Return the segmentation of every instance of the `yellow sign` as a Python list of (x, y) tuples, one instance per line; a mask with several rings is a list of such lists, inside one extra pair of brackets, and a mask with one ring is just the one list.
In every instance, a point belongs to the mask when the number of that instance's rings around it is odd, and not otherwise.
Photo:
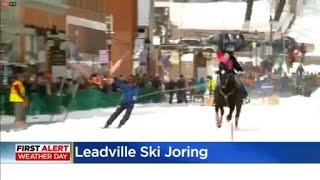
[(170, 55), (171, 54), (170, 62), (171, 60), (172, 65), (178, 65), (179, 63), (180, 55), (179, 51), (171, 51)]
[(212, 58), (212, 56), (210, 52), (202, 52), (202, 56), (207, 60), (211, 60)]

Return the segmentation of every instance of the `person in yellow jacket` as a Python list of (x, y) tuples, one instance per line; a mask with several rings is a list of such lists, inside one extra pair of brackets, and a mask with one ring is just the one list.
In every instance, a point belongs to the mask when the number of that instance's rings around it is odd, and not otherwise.
[(214, 97), (214, 92), (216, 85), (216, 80), (213, 79), (212, 76), (207, 76), (207, 87), (209, 91), (209, 95), (210, 97)]
[(15, 122), (17, 126), (20, 126), (25, 124), (26, 118), (26, 112), (25, 112), (27, 105), (28, 107), (28, 102), (26, 96), (25, 88), (23, 84), (23, 83), (25, 80), (25, 78), (23, 74), (19, 74), (18, 76), (11, 86), (10, 91), (10, 96), (9, 98), (11, 103), (13, 103), (14, 108)]

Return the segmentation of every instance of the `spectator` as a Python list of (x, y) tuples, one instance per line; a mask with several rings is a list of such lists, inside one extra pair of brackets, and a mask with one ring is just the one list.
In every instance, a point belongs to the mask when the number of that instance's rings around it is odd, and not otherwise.
[(173, 97), (176, 92), (174, 91), (176, 87), (176, 84), (174, 80), (170, 79), (171, 80), (167, 83), (166, 90), (170, 91), (169, 92), (169, 103), (172, 104), (173, 98)]
[(160, 89), (161, 87), (161, 81), (159, 77), (160, 76), (155, 76), (152, 80), (152, 86), (157, 89)]
[(182, 103), (183, 102), (188, 103), (188, 101), (186, 95), (186, 81), (183, 75), (180, 75), (180, 77), (177, 82), (177, 89), (178, 87), (177, 95), (178, 103)]
[(306, 47), (304, 43), (302, 43), (299, 50), (301, 53), (300, 62), (303, 63), (304, 63), (305, 59), (305, 55), (307, 51), (306, 52)]
[(15, 122), (17, 126), (21, 126), (25, 124), (26, 120), (26, 108), (28, 105), (28, 101), (26, 96), (25, 87), (23, 83), (25, 82), (25, 75), (23, 74), (19, 74), (17, 77), (17, 78), (13, 83), (10, 89), (10, 102), (13, 103), (14, 107)]
[(212, 96), (212, 99), (214, 95), (214, 91), (216, 87), (216, 82), (217, 81), (213, 80), (212, 76), (207, 76), (207, 83), (210, 99)]
[(201, 98), (202, 103), (204, 101), (204, 97), (203, 96), (206, 91), (206, 85), (205, 81), (203, 77), (201, 77), (197, 82), (197, 96), (198, 94)]

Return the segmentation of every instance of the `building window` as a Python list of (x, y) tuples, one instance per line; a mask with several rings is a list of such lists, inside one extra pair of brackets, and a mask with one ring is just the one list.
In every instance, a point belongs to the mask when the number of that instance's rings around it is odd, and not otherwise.
[(38, 44), (37, 37), (33, 35), (32, 38), (32, 50), (33, 54), (37, 54), (38, 50)]
[(174, 2), (189, 2), (189, 0), (174, 0)]
[(32, 36), (28, 35), (25, 35), (25, 51), (28, 52), (32, 52)]

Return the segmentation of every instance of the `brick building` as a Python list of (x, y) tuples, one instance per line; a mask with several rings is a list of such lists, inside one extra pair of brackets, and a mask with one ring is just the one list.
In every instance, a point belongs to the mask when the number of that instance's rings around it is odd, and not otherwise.
[(69, 2), (70, 8), (67, 13), (67, 36), (72, 39), (73, 39), (80, 53), (93, 54), (98, 55), (99, 50), (107, 49), (106, 36), (106, 30), (105, 17), (111, 14), (113, 18), (112, 41), (110, 45), (111, 49), (111, 60), (113, 64), (123, 55), (128, 51), (129, 53), (116, 75), (122, 74), (123, 75), (128, 75), (132, 73), (132, 61), (131, 53), (134, 47), (134, 40), (137, 29), (137, 0), (131, 0), (126, 3), (115, 0), (70, 0)]
[(73, 41), (76, 45), (79, 52), (83, 53), (92, 54), (97, 54), (99, 49), (100, 50), (106, 49), (105, 33), (104, 29), (98, 27), (104, 27), (105, 16), (107, 15), (106, 6), (106, 0), (92, 0), (88, 1), (84, 0), (70, 0), (69, 3), (70, 8), (68, 10), (66, 14), (67, 15), (66, 20), (67, 25), (66, 29), (68, 38)]
[(137, 22), (138, 15), (137, 11), (138, 1), (134, 0), (127, 1), (124, 4), (123, 1), (117, 0), (107, 0), (106, 7), (108, 12), (113, 15), (113, 19), (114, 23), (113, 28), (114, 30), (111, 52), (112, 61), (114, 62), (118, 60), (128, 50), (130, 54), (123, 63), (120, 68), (116, 75), (122, 74), (123, 75), (128, 75), (133, 73), (132, 52), (134, 48), (134, 42), (138, 27)]
[[(80, 53), (91, 54), (98, 54), (98, 50), (107, 48), (106, 44), (105, 21), (105, 15), (112, 14), (114, 20), (111, 50), (111, 59), (114, 64), (127, 50), (129, 53), (117, 74), (127, 75), (132, 73), (132, 59), (131, 55), (134, 47), (134, 41), (137, 30), (137, 0), (131, 0), (125, 3), (118, 0), (41, 0), (26, 0), (22, 1), (17, 1), (17, 6), (13, 7), (1, 8), (1, 43), (11, 43), (13, 48), (10, 53), (10, 62), (26, 62), (26, 54), (32, 54), (32, 59), (38, 60), (37, 53), (46, 47), (45, 37), (47, 33), (54, 25), (58, 33), (63, 35), (67, 30), (67, 37), (74, 41)], [(74, 23), (70, 23), (66, 26), (68, 18), (66, 18), (71, 16), (79, 20), (88, 24), (86, 25)]]
[(9, 54), (9, 61), (14, 62), (24, 62), (32, 56), (31, 59), (37, 59), (37, 53), (41, 50), (45, 49), (45, 37), (47, 32), (55, 26), (57, 31), (64, 34), (65, 26), (65, 14), (68, 7), (65, 0), (57, 0), (53, 1), (47, 0), (26, 0), (24, 1), (17, 1), (17, 6), (13, 7), (1, 7), (1, 24), (2, 28), (1, 37), (1, 43), (9, 43), (13, 46)]

